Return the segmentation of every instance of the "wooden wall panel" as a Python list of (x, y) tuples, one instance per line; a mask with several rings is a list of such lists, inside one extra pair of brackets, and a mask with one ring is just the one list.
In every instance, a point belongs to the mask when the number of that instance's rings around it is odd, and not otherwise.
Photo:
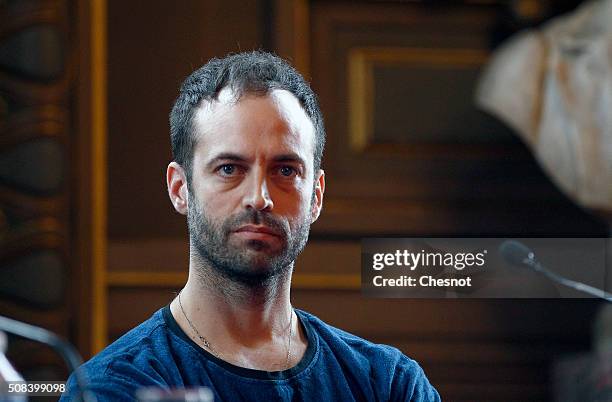
[[(73, 80), (71, 57), (75, 44), (70, 34), (72, 26), (69, 20), (72, 5), (65, 1), (29, 1), (0, 3), (0, 314), (48, 328), (66, 337), (70, 335), (70, 321), (73, 311), (70, 301), (72, 267), (70, 253), (72, 246), (70, 212), (71, 206), (70, 151), (75, 135), (71, 126), (74, 115), (70, 90)], [(50, 350), (25, 340), (10, 338), (9, 358), (27, 379), (63, 379), (66, 372), (62, 359)]]
[[(500, 123), (476, 110), (471, 97), (479, 70), (487, 60), (499, 15), (500, 5), (460, 5), (395, 4), (368, 2), (352, 3), (312, 1), (309, 11), (312, 85), (319, 95), (324, 114), (327, 118), (328, 143), (324, 165), (330, 182), (326, 194), (326, 211), (315, 228), (315, 233), (347, 235), (364, 233), (429, 234), (590, 233), (606, 230), (601, 223), (583, 213), (558, 191), (544, 175), (524, 146)], [(551, 206), (564, 219), (562, 223), (550, 215)], [(394, 86), (391, 79), (401, 80)]]

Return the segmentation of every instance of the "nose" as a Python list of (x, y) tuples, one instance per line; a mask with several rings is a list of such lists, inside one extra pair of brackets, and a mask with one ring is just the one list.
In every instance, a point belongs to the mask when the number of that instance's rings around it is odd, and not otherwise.
[(267, 178), (261, 169), (254, 169), (252, 176), (245, 184), (247, 185), (243, 199), (243, 208), (252, 209), (259, 211), (272, 210), (274, 205), (268, 189)]

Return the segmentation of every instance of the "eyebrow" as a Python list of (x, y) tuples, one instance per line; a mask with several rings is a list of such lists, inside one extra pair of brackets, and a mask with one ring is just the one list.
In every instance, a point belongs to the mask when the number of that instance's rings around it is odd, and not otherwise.
[[(218, 155), (212, 159), (206, 164), (207, 168), (210, 168), (221, 162), (227, 161), (240, 162), (248, 162), (248, 159), (240, 154), (226, 152)], [(288, 153), (275, 156), (272, 160), (275, 162), (293, 162), (305, 166), (304, 160), (298, 155), (294, 153)]]
[(221, 153), (212, 159), (206, 164), (207, 168), (211, 168), (212, 167), (218, 163), (223, 161), (246, 162), (248, 162), (246, 158), (238, 154), (232, 153)]
[(273, 161), (278, 162), (295, 162), (302, 165), (302, 166), (306, 166), (304, 161), (301, 157), (294, 153), (287, 153), (289, 154), (285, 154), (279, 155), (273, 158)]

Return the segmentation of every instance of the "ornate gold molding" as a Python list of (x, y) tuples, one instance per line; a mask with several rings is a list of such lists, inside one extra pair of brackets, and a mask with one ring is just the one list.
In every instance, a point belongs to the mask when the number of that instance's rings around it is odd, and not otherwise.
[(350, 145), (356, 152), (361, 152), (371, 145), (374, 127), (373, 100), (375, 96), (374, 79), (374, 69), (379, 66), (410, 66), (433, 69), (453, 69), (478, 67), (484, 64), (488, 56), (487, 51), (475, 49), (446, 49), (395, 47), (359, 47), (351, 50), (348, 55), (349, 128)]

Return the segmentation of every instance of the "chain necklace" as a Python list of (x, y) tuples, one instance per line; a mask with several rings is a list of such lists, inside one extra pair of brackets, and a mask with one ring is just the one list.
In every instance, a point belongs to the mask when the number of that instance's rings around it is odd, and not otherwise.
[[(187, 321), (190, 327), (203, 344), (214, 356), (223, 360), (220, 353), (217, 352), (209, 341), (202, 335), (200, 333), (188, 317), (183, 307), (181, 300), (181, 296), (182, 290), (178, 295), (178, 300), (181, 311), (183, 315)], [(286, 355), (285, 369), (289, 368), (291, 360), (291, 346), (293, 331), (293, 308), (291, 308), (291, 313), (289, 327), (287, 352)]]

